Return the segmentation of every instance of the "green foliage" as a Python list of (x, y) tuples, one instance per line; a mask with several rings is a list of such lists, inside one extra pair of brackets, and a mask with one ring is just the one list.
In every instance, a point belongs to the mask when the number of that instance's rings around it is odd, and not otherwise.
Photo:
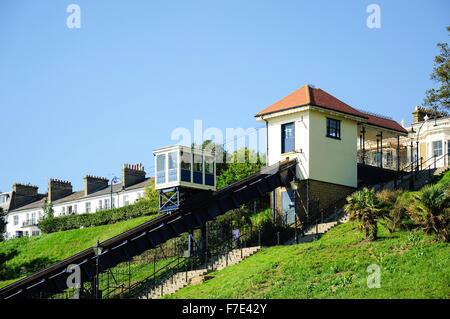
[[(265, 248), (240, 263), (211, 274), (215, 277), (202, 284), (186, 287), (165, 298), (212, 299), (301, 299), (309, 298), (320, 299), (381, 299), (440, 298), (447, 299), (449, 295), (450, 261), (448, 257), (448, 244), (433, 241), (432, 237), (421, 232), (400, 231), (393, 234), (379, 224), (379, 235), (384, 240), (360, 242), (362, 235), (356, 231), (356, 223), (350, 222), (335, 227), (315, 242)], [(381, 287), (370, 289), (367, 285), (368, 272), (367, 267), (371, 264), (378, 264), (381, 269)]]
[(361, 227), (365, 232), (365, 238), (371, 240), (377, 240), (377, 220), (382, 217), (385, 210), (385, 204), (376, 196), (374, 191), (363, 187), (363, 190), (355, 192), (346, 198), (348, 203), (344, 208), (346, 212), (350, 214), (350, 219), (359, 221)]
[(51, 201), (49, 204), (48, 199), (49, 198), (45, 198), (44, 200), (43, 209), (44, 215), (44, 219), (49, 218), (53, 218), (54, 216), (53, 204)]
[(427, 233), (434, 233), (447, 242), (450, 240), (449, 228), (450, 214), (450, 191), (448, 187), (441, 185), (428, 185), (423, 187), (420, 191), (413, 195), (415, 202), (409, 211), (410, 216), (415, 223)]
[(157, 214), (158, 210), (158, 206), (157, 202), (150, 200), (139, 200), (137, 203), (119, 208), (108, 209), (93, 213), (78, 214), (58, 217), (50, 217), (40, 220), (38, 227), (45, 233), (49, 233), (79, 228), (110, 224), (125, 220), (132, 219), (137, 217)]
[(144, 188), (144, 197), (139, 199), (140, 200), (147, 200), (152, 201), (156, 203), (159, 201), (159, 194), (157, 190), (155, 188), (155, 180), (153, 179), (152, 178), (151, 182), (146, 184)]
[(385, 203), (386, 213), (383, 217), (384, 217), (384, 224), (391, 234), (396, 231), (409, 228), (411, 224), (407, 212), (408, 208), (410, 205), (410, 199), (406, 196), (402, 196), (404, 193), (400, 190), (384, 190), (376, 194), (381, 201)]
[(5, 280), (0, 283), (0, 288), (24, 276), (29, 275), (54, 263), (62, 260), (93, 246), (98, 240), (102, 242), (141, 224), (155, 217), (155, 215), (141, 217), (112, 224), (81, 229), (76, 229), (46, 234), (39, 236), (17, 238), (4, 241), (0, 243), (0, 280)]
[(217, 172), (217, 177), (216, 184), (218, 189), (222, 188), (232, 183), (240, 180), (255, 173), (260, 171), (266, 165), (262, 161), (260, 154), (252, 151), (246, 148), (235, 151), (231, 156), (232, 160), (228, 159), (227, 163), (223, 163), (220, 171)]
[[(450, 109), (450, 52), (447, 43), (438, 43), (437, 46), (440, 47), (440, 55), (435, 57), (435, 65), (433, 69), (433, 73), (429, 76), (433, 81), (439, 84), (439, 88), (435, 89), (433, 88), (426, 91), (426, 97), (424, 100), (423, 105), (428, 106), (437, 111), (440, 108), (446, 109)], [(450, 31), (450, 26), (448, 26), (446, 31)]]

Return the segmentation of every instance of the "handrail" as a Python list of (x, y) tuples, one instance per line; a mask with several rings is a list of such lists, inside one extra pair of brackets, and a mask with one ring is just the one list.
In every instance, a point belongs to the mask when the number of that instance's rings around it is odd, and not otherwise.
[(429, 165), (423, 169), (421, 170), (425, 170), (428, 169), (431, 165), (435, 165), (437, 161), (450, 155), (450, 152), (446, 152), (448, 153), (442, 155), (438, 158), (437, 159), (435, 154), (432, 158), (434, 158), (434, 162)]

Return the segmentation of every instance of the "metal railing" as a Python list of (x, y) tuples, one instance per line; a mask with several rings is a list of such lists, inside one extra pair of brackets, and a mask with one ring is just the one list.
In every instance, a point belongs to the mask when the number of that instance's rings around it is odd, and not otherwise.
[[(394, 188), (401, 187), (405, 182), (405, 181), (409, 182), (409, 189), (414, 189), (414, 183), (417, 179), (419, 172), (427, 170), (428, 172), (428, 177), (431, 178), (431, 169), (437, 169), (438, 163), (442, 158), (444, 160), (444, 166), (448, 166), (448, 162), (450, 158), (450, 153), (447, 153), (440, 156), (433, 155), (424, 161), (422, 157), (421, 158), (417, 158), (409, 164), (409, 165), (398, 172), (398, 177), (394, 181)], [(383, 189), (383, 185), (380, 185), (379, 189)], [(447, 160), (447, 164), (445, 164), (446, 158)]]
[(22, 227), (37, 226), (39, 221), (37, 220), (36, 220), (30, 219), (32, 220), (27, 220), (22, 223)]

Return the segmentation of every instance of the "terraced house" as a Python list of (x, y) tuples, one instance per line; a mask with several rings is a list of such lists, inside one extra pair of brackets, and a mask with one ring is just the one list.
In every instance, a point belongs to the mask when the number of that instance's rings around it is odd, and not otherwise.
[(71, 182), (54, 179), (49, 180), (47, 193), (39, 195), (37, 186), (15, 183), (11, 192), (0, 194), (2, 207), (6, 213), (7, 224), (6, 229), (6, 239), (28, 236), (41, 235), (37, 222), (44, 216), (44, 202), (53, 203), (54, 216), (60, 216), (95, 212), (99, 210), (125, 206), (135, 202), (144, 195), (145, 185), (149, 184), (151, 178), (147, 178), (143, 166), (139, 164), (135, 165), (124, 164), (122, 171), (122, 182), (110, 185), (108, 179), (89, 175), (84, 176), (84, 189), (79, 191), (73, 191)]
[(379, 176), (391, 177), (399, 167), (399, 160), (392, 170), (367, 163), (365, 149), (368, 144), (378, 141), (379, 147), (378, 151), (383, 159), (383, 150), (388, 141), (397, 144), (395, 158), (400, 160), (400, 138), (408, 136), (407, 130), (392, 119), (355, 109), (321, 89), (306, 85), (259, 112), (255, 116), (257, 121), (265, 122), (267, 127), (267, 155), (268, 165), (288, 159), (296, 158), (298, 163), (296, 168), (297, 182), (293, 183), (291, 188), (279, 188), (271, 194), (274, 218), (282, 218), (288, 223), (294, 223), (296, 208), (301, 222), (311, 222), (322, 214), (333, 210), (334, 206), (359, 186), (374, 183)]

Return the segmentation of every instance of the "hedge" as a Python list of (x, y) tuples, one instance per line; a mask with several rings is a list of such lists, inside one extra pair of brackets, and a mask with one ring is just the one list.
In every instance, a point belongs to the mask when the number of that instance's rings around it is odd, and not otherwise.
[(40, 220), (38, 226), (43, 233), (49, 233), (73, 229), (110, 224), (129, 219), (136, 218), (142, 216), (158, 214), (158, 203), (150, 200), (139, 200), (137, 203), (119, 208), (116, 208), (99, 211), (95, 213), (90, 213), (78, 214), (56, 217), (50, 217)]

